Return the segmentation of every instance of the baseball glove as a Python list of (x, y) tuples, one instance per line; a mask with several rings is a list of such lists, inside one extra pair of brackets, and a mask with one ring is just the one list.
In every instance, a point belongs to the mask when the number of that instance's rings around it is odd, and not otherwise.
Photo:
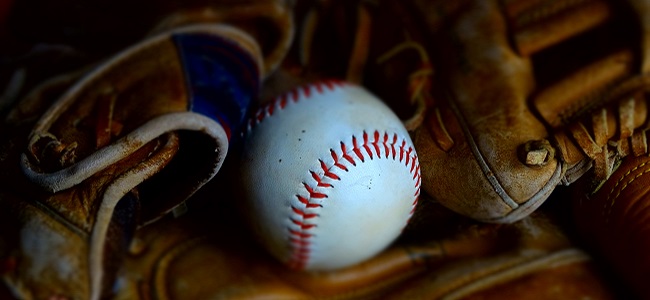
[[(2, 271), (2, 277), (17, 297), (41, 299), (60, 296), (77, 299), (95, 299), (110, 296), (117, 269), (136, 228), (149, 224), (169, 213), (182, 214), (185, 200), (212, 178), (221, 167), (234, 131), (238, 132), (250, 105), (257, 95), (262, 81), (278, 64), (292, 36), (291, 15), (285, 2), (260, 1), (230, 7), (216, 15), (209, 10), (182, 12), (162, 21), (148, 37), (79, 74), (57, 78), (38, 87), (9, 112), (2, 134), (6, 137), (3, 179), (12, 185), (3, 191), (0, 200), (3, 213), (9, 213), (7, 227), (20, 232), (20, 236), (4, 237), (3, 258), (12, 266)], [(259, 31), (250, 26), (245, 30), (230, 24), (258, 19), (274, 25), (268, 29), (279, 33), (275, 44), (260, 45)], [(43, 114), (27, 133), (19, 116), (35, 111)], [(44, 111), (38, 106), (50, 103), (50, 107)], [(52, 95), (51, 91), (62, 89), (64, 93)]]
[(541, 205), (558, 184), (568, 185), (588, 172), (594, 181), (594, 188), (610, 176), (619, 157), (646, 152), (644, 131), (645, 99), (629, 96), (647, 87), (645, 38), (647, 34), (644, 18), (647, 8), (638, 1), (463, 1), (451, 3), (428, 1), (410, 1), (410, 10), (418, 19), (427, 39), (423, 41), (430, 51), (437, 73), (436, 101), (428, 111), (426, 125), (419, 128), (415, 138), (423, 168), (423, 188), (446, 206), (462, 214), (482, 221), (506, 223), (521, 219)]

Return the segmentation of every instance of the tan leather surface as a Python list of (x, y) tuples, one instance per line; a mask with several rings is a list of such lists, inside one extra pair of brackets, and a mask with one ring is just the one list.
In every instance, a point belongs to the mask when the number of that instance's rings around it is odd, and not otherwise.
[[(415, 15), (432, 25), (424, 28), (429, 44), (443, 76), (438, 76), (441, 102), (448, 102), (457, 120), (444, 122), (456, 145), (446, 152), (427, 147), (420, 156), (423, 161), (423, 187), (427, 192), (458, 212), (481, 220), (495, 222), (513, 222), (533, 210), (526, 206), (536, 206), (546, 198), (559, 178), (559, 166), (553, 157), (542, 166), (530, 167), (521, 162), (517, 155), (517, 149), (529, 141), (545, 139), (548, 134), (542, 122), (537, 119), (526, 103), (535, 85), (529, 58), (518, 55), (509, 43), (508, 27), (497, 1), (463, 2), (462, 9), (448, 15), (444, 23), (438, 29), (435, 22), (427, 20), (437, 15), (421, 13), (437, 9), (440, 4), (433, 2), (415, 2)], [(418, 133), (417, 142), (426, 145), (431, 144), (427, 135)], [(442, 188), (455, 185), (457, 181), (473, 183), (468, 185), (452, 189)], [(450, 170), (443, 175), (439, 169)]]

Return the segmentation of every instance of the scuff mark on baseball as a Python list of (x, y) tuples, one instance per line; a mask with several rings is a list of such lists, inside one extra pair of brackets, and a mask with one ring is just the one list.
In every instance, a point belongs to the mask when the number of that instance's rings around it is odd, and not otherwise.
[(291, 268), (305, 270), (332, 270), (352, 265), (371, 258), (389, 246), (400, 234), (413, 213), (420, 193), (420, 168), (416, 152), (408, 134), (401, 121), (388, 106), (361, 86), (339, 81), (323, 81), (295, 89), (262, 108), (251, 118), (245, 135), (240, 168), (244, 196), (241, 203), (247, 220), (257, 238), (268, 251)]

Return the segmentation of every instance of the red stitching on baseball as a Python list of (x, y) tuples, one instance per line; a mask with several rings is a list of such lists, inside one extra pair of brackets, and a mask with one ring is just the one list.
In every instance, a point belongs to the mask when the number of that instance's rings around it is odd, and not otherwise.
[(295, 88), (277, 97), (266, 106), (261, 108), (253, 115), (254, 117), (249, 120), (247, 130), (251, 130), (256, 125), (262, 122), (266, 118), (273, 115), (278, 109), (283, 110), (290, 100), (295, 103), (301, 99), (305, 99), (311, 96), (315, 93), (321, 94), (327, 91), (327, 90), (332, 91), (337, 88), (347, 86), (346, 82), (339, 80), (334, 79), (330, 80), (325, 80), (308, 85)]
[(347, 172), (348, 170), (348, 168), (343, 165), (339, 163), (339, 159), (336, 153), (333, 149), (330, 149), (331, 155), (334, 161), (334, 166)]
[(264, 118), (264, 114), (265, 115), (263, 110), (259, 110), (261, 111), (258, 111), (256, 115), (256, 120), (257, 118), (258, 122), (262, 120)]
[[(319, 214), (307, 210), (312, 209), (320, 209), (323, 205), (319, 203), (327, 198), (327, 194), (316, 189), (329, 189), (335, 187), (330, 183), (326, 182), (326, 178), (333, 180), (342, 180), (336, 173), (337, 170), (350, 171), (344, 163), (346, 161), (356, 167), (355, 155), (362, 163), (366, 161), (361, 149), (362, 147), (372, 160), (373, 156), (373, 149), (377, 157), (381, 158), (382, 143), (386, 159), (392, 154), (392, 159), (404, 163), (407, 169), (411, 163), (409, 172), (413, 174), (415, 192), (409, 219), (414, 212), (419, 199), (421, 179), (420, 168), (414, 149), (410, 147), (406, 150), (406, 140), (403, 139), (401, 145), (397, 144), (400, 137), (396, 134), (389, 135), (386, 131), (382, 140), (380, 132), (376, 131), (372, 133), (374, 140), (369, 142), (368, 133), (363, 131), (363, 144), (359, 146), (356, 136), (352, 136), (352, 149), (348, 152), (348, 145), (341, 141), (340, 155), (333, 149), (329, 150), (334, 163), (330, 166), (319, 159), (322, 175), (315, 171), (310, 170), (314, 185), (302, 183), (309, 196), (297, 195), (296, 196), (302, 207), (291, 206), (292, 215), (289, 220), (299, 229), (288, 228), (291, 253), (287, 263), (291, 268), (304, 269), (307, 265), (310, 259), (313, 234), (309, 232), (318, 226), (307, 221), (316, 221)], [(304, 100), (315, 94), (321, 94), (347, 85), (345, 81), (335, 80), (327, 80), (294, 89), (277, 97), (269, 104), (258, 110), (249, 121), (247, 129), (249, 131), (255, 126), (292, 103)], [(399, 147), (399, 159), (397, 159), (397, 147)]]
[[(408, 151), (406, 153), (406, 161), (405, 166), (408, 166), (410, 161), (412, 151), (413, 151), (412, 147), (409, 147)], [(404, 143), (405, 145), (405, 142)]]
[(363, 134), (363, 138), (364, 142), (363, 147), (365, 149), (369, 156), (372, 161), (373, 157), (373, 154), (369, 146), (368, 136), (366, 132), (364, 130)]
[(308, 230), (312, 228), (318, 226), (315, 224), (308, 224), (301, 221), (295, 220), (296, 219), (291, 219), (292, 223), (296, 224), (296, 225), (300, 226), (301, 230), (303, 231)]
[(307, 258), (309, 257), (310, 251), (309, 249), (305, 249), (303, 248), (302, 250), (297, 253), (298, 255), (296, 256)]
[(315, 199), (323, 199), (328, 197), (326, 194), (317, 192), (310, 186), (307, 184), (305, 183), (303, 184), (310, 196), (308, 197)]
[(313, 236), (314, 235), (301, 231), (289, 229), (291, 235), (292, 235), (295, 237), (302, 238), (300, 239), (309, 238)]
[(411, 216), (412, 215), (414, 214), (417, 207), (418, 199), (417, 197), (416, 200), (413, 202), (411, 211), (410, 212)]
[(357, 140), (355, 136), (353, 136), (352, 139), (353, 147), (353, 151), (361, 161), (361, 162), (365, 162), (364, 158), (357, 144)]
[[(404, 164), (413, 175), (415, 193), (408, 219), (414, 214), (419, 200), (421, 179), (419, 162), (412, 146), (407, 146), (405, 138), (399, 146), (400, 155), (397, 161), (396, 156), (396, 150), (395, 146), (398, 142), (399, 138), (397, 134), (393, 134), (392, 143), (388, 132), (384, 133), (383, 142), (380, 138), (381, 134), (377, 131), (373, 132), (374, 141), (368, 141), (368, 134), (363, 131), (363, 145), (358, 145), (356, 137), (352, 136), (353, 149), (348, 152), (348, 148), (345, 143), (341, 141), (341, 153), (337, 154), (335, 150), (330, 149), (330, 153), (334, 163), (329, 168), (323, 160), (319, 160), (320, 169), (323, 173), (322, 178), (317, 172), (309, 170), (316, 185), (303, 184), (310, 198), (297, 195), (299, 201), (305, 205), (305, 209), (322, 207), (322, 205), (311, 201), (327, 198), (326, 192), (317, 192), (316, 188), (330, 189), (335, 187), (323, 181), (325, 177), (336, 180), (340, 180), (339, 176), (335, 174), (335, 170), (349, 171), (347, 167), (340, 162), (343, 158), (355, 167), (357, 162), (348, 153), (353, 153), (364, 162), (364, 158), (360, 150), (364, 147), (372, 159), (372, 152), (370, 145), (375, 149), (377, 158), (381, 157), (379, 142), (383, 144), (387, 158), (391, 152), (394, 160)], [(295, 269), (305, 269), (310, 259), (312, 234), (308, 231), (318, 226), (313, 223), (306, 223), (306, 219), (315, 219), (319, 214), (308, 213), (303, 209), (292, 207), (292, 211), (296, 214), (289, 219), (300, 228), (298, 230), (289, 228), (289, 243), (292, 251), (289, 257), (288, 266)]]
[(314, 218), (318, 216), (318, 214), (312, 213), (306, 213), (303, 211), (293, 206), (291, 207), (294, 213), (299, 215), (304, 219), (309, 219)]
[(323, 84), (316, 84), (315, 87), (317, 92), (319, 93), (323, 93), (324, 89), (323, 88)]
[(372, 143), (373, 146), (376, 152), (376, 156), (379, 158), (381, 158), (380, 153), (380, 149), (378, 145), (379, 141), (380, 135), (378, 131), (375, 131), (374, 136), (374, 140)]
[[(335, 180), (340, 180), (340, 177), (334, 173), (329, 171), (329, 170), (326, 164), (321, 160), (319, 160), (321, 167), (324, 173), (324, 176)], [(336, 165), (338, 165), (338, 162), (336, 158), (335, 160), (335, 166), (342, 168)], [(342, 169), (346, 171), (347, 171), (347, 168)]]
[(304, 97), (307, 98), (311, 96), (311, 87), (309, 86), (304, 86), (303, 89)]
[(356, 166), (356, 163), (353, 158), (349, 155), (347, 153), (346, 147), (344, 143), (342, 141), (341, 144), (342, 158), (346, 159), (349, 162), (354, 166)]
[(294, 89), (290, 92), (291, 94), (291, 99), (293, 102), (297, 102), (300, 98), (300, 94), (298, 89)]
[(273, 114), (275, 109), (275, 105), (267, 105), (267, 115), (271, 115)]
[(287, 97), (286, 95), (285, 95), (281, 97), (279, 103), (279, 107), (280, 109), (284, 109), (286, 106), (288, 102)]
[(291, 244), (296, 246), (297, 247), (305, 247), (310, 245), (310, 243), (311, 242), (299, 239), (297, 239), (292, 237), (291, 236), (290, 241)]
[(299, 202), (303, 203), (308, 208), (315, 208), (322, 207), (322, 205), (318, 204), (312, 203), (306, 198), (302, 196), (298, 195), (297, 196)]
[(389, 158), (388, 157), (390, 154), (390, 148), (388, 146), (388, 137), (389, 139), (388, 133), (385, 133), (384, 136), (383, 142), (385, 149), (385, 158)]
[(313, 179), (316, 180), (318, 188), (319, 187), (333, 187), (333, 185), (328, 183), (324, 183), (321, 178), (316, 172), (312, 171), (310, 171)]

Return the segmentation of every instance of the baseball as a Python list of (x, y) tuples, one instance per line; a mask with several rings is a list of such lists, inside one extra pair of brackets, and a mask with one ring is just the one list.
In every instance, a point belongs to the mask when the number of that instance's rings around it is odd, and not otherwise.
[(293, 90), (258, 110), (249, 123), (245, 134), (240, 167), (242, 184), (246, 186), (241, 204), (253, 232), (268, 251), (291, 268), (303, 270), (331, 270), (356, 264), (372, 257), (388, 247), (400, 234), (413, 213), (420, 191), (420, 169), (417, 156), (407, 131), (392, 110), (376, 97), (360, 86), (340, 81), (322, 81)]

